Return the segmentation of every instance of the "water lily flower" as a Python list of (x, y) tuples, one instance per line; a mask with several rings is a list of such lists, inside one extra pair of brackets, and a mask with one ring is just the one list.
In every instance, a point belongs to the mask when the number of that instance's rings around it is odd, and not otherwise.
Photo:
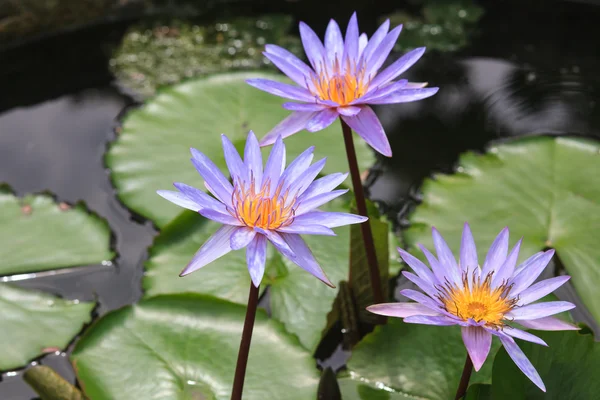
[(544, 392), (545, 387), (538, 373), (515, 342), (515, 338), (547, 346), (542, 339), (515, 326), (539, 330), (575, 330), (580, 328), (551, 315), (572, 309), (576, 305), (563, 301), (535, 302), (553, 291), (569, 280), (570, 276), (559, 276), (534, 283), (552, 258), (554, 250), (536, 253), (516, 267), (521, 241), (520, 239), (508, 254), (509, 228), (501, 231), (492, 244), (482, 266), (478, 262), (475, 244), (469, 225), (465, 223), (458, 263), (440, 233), (433, 227), (433, 238), (437, 258), (424, 247), (419, 245), (432, 269), (405, 251), (399, 248), (400, 255), (416, 274), (403, 272), (404, 276), (419, 287), (424, 293), (410, 289), (401, 290), (401, 294), (416, 302), (403, 302), (372, 305), (367, 308), (371, 312), (382, 315), (403, 318), (404, 322), (442, 326), (453, 325), (461, 326), (463, 340), (475, 370), (479, 370), (488, 356), (493, 335), (498, 337), (508, 354), (524, 374)]
[(304, 129), (314, 132), (327, 128), (339, 116), (373, 148), (384, 156), (391, 156), (392, 151), (382, 125), (370, 105), (401, 103), (424, 99), (435, 94), (439, 88), (424, 88), (426, 84), (410, 83), (406, 80), (392, 81), (417, 62), (426, 48), (417, 48), (404, 55), (380, 72), (379, 71), (397, 40), (403, 25), (389, 31), (390, 23), (387, 19), (369, 39), (365, 33), (359, 35), (357, 17), (355, 13), (351, 16), (344, 39), (337, 23), (332, 19), (326, 29), (324, 44), (306, 23), (300, 22), (300, 35), (311, 68), (287, 50), (275, 45), (267, 45), (263, 55), (299, 86), (263, 79), (248, 79), (248, 84), (275, 95), (296, 101), (284, 103), (283, 107), (294, 112), (265, 136), (261, 141), (262, 146), (273, 144), (278, 136), (287, 137)]
[(347, 178), (347, 173), (334, 173), (315, 180), (325, 164), (325, 158), (311, 165), (314, 147), (310, 147), (285, 168), (286, 151), (282, 138), (278, 138), (269, 156), (264, 170), (259, 142), (251, 130), (246, 141), (243, 161), (232, 143), (225, 135), (221, 135), (226, 163), (232, 179), (232, 184), (208, 157), (196, 149), (191, 149), (193, 164), (205, 181), (205, 186), (214, 197), (210, 196), (203, 191), (182, 183), (173, 183), (178, 191), (158, 190), (159, 195), (180, 206), (197, 212), (207, 218), (224, 224), (199, 250), (181, 274), (181, 277), (199, 269), (233, 250), (238, 250), (245, 247), (249, 272), (254, 285), (258, 287), (264, 274), (268, 240), (284, 256), (328, 285), (333, 287), (300, 234), (336, 235), (331, 228), (363, 222), (368, 218), (346, 213), (319, 211), (318, 207), (343, 194), (348, 190), (333, 190)]

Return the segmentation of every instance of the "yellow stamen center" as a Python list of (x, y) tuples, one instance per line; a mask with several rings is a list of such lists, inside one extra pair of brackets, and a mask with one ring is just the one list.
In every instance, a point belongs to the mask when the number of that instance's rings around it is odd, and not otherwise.
[(271, 230), (286, 226), (293, 222), (294, 214), (294, 208), (296, 201), (295, 197), (290, 197), (288, 189), (282, 196), (282, 183), (277, 187), (273, 195), (270, 194), (271, 190), (270, 182), (265, 182), (257, 192), (253, 179), (247, 188), (242, 181), (235, 185), (232, 197), (232, 203), (234, 208), (230, 213), (245, 225), (251, 228), (257, 227), (267, 230)]
[(346, 67), (343, 71), (336, 59), (330, 71), (324, 67), (321, 68), (320, 72), (312, 77), (312, 82), (314, 87), (313, 94), (322, 100), (327, 100), (335, 102), (343, 106), (348, 104), (364, 95), (368, 89), (369, 81), (365, 75), (365, 68), (358, 68), (347, 60)]
[(491, 286), (492, 274), (488, 274), (482, 282), (480, 278), (474, 276), (470, 282), (466, 275), (463, 276), (463, 288), (454, 285), (448, 284), (442, 288), (442, 295), (440, 295), (440, 299), (443, 303), (447, 311), (466, 321), (472, 319), (478, 322), (484, 321), (487, 326), (494, 327), (501, 327), (504, 323), (504, 315), (512, 309), (518, 300), (508, 298), (511, 287), (505, 283), (494, 288)]

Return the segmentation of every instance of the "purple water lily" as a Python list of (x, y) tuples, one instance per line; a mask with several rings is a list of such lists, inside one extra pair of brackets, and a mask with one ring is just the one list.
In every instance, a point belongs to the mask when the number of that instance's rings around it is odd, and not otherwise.
[(230, 140), (223, 134), (222, 139), (225, 158), (233, 183), (228, 180), (208, 157), (196, 149), (191, 149), (192, 162), (205, 181), (205, 185), (214, 198), (202, 191), (182, 183), (173, 183), (178, 191), (158, 190), (159, 195), (180, 206), (197, 212), (208, 218), (224, 225), (202, 246), (181, 274), (185, 275), (195, 271), (231, 251), (246, 248), (248, 268), (253, 284), (258, 287), (264, 275), (267, 241), (271, 242), (280, 253), (328, 285), (333, 287), (306, 244), (299, 234), (335, 235), (331, 228), (363, 222), (368, 218), (346, 213), (318, 211), (318, 207), (347, 192), (347, 190), (333, 190), (347, 178), (347, 173), (334, 173), (315, 180), (325, 164), (325, 158), (311, 165), (314, 147), (310, 147), (285, 168), (286, 151), (282, 138), (277, 139), (263, 171), (262, 157), (258, 141), (251, 130), (246, 143), (243, 161)]
[(391, 156), (392, 152), (384, 130), (375, 113), (368, 105), (402, 103), (424, 99), (435, 94), (439, 88), (424, 88), (426, 84), (410, 83), (406, 80), (392, 81), (413, 65), (423, 54), (426, 48), (418, 48), (407, 53), (379, 73), (381, 68), (399, 36), (402, 26), (389, 31), (390, 21), (386, 20), (369, 39), (365, 33), (360, 35), (355, 12), (350, 19), (344, 40), (337, 22), (331, 20), (326, 31), (324, 45), (313, 30), (304, 23), (300, 22), (300, 34), (305, 51), (312, 68), (288, 51), (276, 45), (267, 45), (264, 55), (298, 86), (262, 79), (251, 79), (247, 81), (252, 86), (275, 95), (300, 102), (283, 103), (283, 107), (293, 112), (261, 140), (261, 146), (273, 144), (278, 136), (287, 137), (303, 129), (313, 132), (326, 128), (339, 116), (373, 148), (384, 156)]
[(417, 273), (403, 272), (404, 276), (418, 286), (424, 293), (409, 289), (402, 290), (401, 294), (417, 303), (392, 303), (372, 305), (367, 308), (371, 312), (382, 315), (403, 318), (404, 322), (433, 325), (461, 325), (463, 340), (475, 369), (479, 370), (486, 359), (491, 347), (492, 336), (498, 337), (509, 355), (526, 376), (545, 392), (545, 387), (538, 373), (515, 342), (516, 338), (548, 346), (542, 339), (514, 326), (519, 323), (522, 327), (539, 330), (575, 330), (579, 328), (552, 315), (575, 308), (572, 303), (561, 301), (533, 303), (550, 293), (569, 280), (570, 276), (558, 276), (533, 284), (552, 258), (554, 250), (537, 253), (516, 267), (521, 239), (508, 254), (509, 228), (501, 231), (491, 246), (482, 267), (479, 266), (475, 244), (469, 225), (465, 223), (458, 263), (440, 233), (433, 227), (433, 237), (437, 258), (419, 244), (432, 269), (400, 248), (401, 258)]

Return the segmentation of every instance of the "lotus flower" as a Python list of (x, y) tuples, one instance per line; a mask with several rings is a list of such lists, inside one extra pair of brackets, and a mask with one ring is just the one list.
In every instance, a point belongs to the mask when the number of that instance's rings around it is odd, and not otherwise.
[(475, 244), (469, 225), (465, 223), (458, 264), (440, 233), (433, 227), (433, 237), (437, 258), (424, 247), (420, 246), (432, 269), (400, 248), (400, 257), (417, 273), (403, 272), (404, 276), (418, 286), (424, 293), (409, 289), (402, 290), (401, 294), (416, 302), (387, 303), (368, 306), (368, 310), (376, 314), (403, 318), (404, 322), (444, 326), (451, 325), (461, 326), (463, 340), (475, 369), (479, 370), (488, 356), (493, 335), (498, 337), (508, 354), (524, 374), (541, 389), (545, 392), (545, 386), (536, 370), (515, 342), (515, 338), (547, 346), (542, 339), (515, 326), (517, 324), (527, 328), (539, 330), (575, 330), (579, 328), (552, 315), (575, 308), (572, 303), (561, 301), (535, 302), (553, 291), (569, 280), (570, 276), (559, 276), (534, 283), (552, 258), (554, 250), (537, 253), (516, 267), (521, 239), (507, 255), (509, 234), (508, 227), (501, 231), (491, 246), (482, 267), (478, 262)]
[(286, 137), (305, 129), (313, 133), (326, 128), (339, 116), (375, 150), (388, 157), (393, 154), (382, 125), (369, 105), (402, 103), (424, 99), (435, 94), (439, 88), (424, 88), (426, 84), (410, 83), (406, 80), (392, 81), (417, 62), (426, 48), (418, 48), (407, 53), (380, 72), (381, 68), (397, 40), (401, 30), (401, 25), (390, 31), (390, 20), (385, 21), (369, 39), (364, 32), (360, 37), (356, 13), (350, 19), (344, 40), (337, 22), (331, 20), (326, 31), (324, 44), (306, 23), (300, 22), (300, 35), (311, 68), (287, 50), (275, 45), (267, 45), (264, 55), (299, 86), (262, 79), (251, 79), (247, 81), (252, 86), (275, 95), (296, 101), (283, 104), (283, 108), (294, 111), (261, 140), (261, 146), (273, 144), (278, 136)]
[(224, 154), (233, 184), (228, 180), (208, 157), (196, 149), (191, 149), (192, 162), (205, 181), (205, 186), (214, 197), (210, 196), (203, 191), (182, 183), (173, 183), (178, 191), (158, 190), (159, 195), (180, 206), (197, 212), (207, 218), (224, 224), (199, 250), (181, 274), (185, 275), (195, 271), (233, 250), (238, 250), (245, 247), (249, 272), (254, 285), (258, 287), (264, 274), (266, 258), (267, 242), (271, 242), (279, 252), (296, 264), (327, 284), (333, 287), (300, 234), (335, 235), (331, 228), (363, 222), (368, 218), (346, 213), (318, 211), (318, 207), (347, 192), (347, 190), (332, 190), (347, 178), (347, 173), (334, 173), (315, 180), (325, 164), (325, 158), (311, 165), (314, 147), (307, 149), (285, 168), (285, 147), (281, 136), (277, 139), (264, 169), (259, 143), (251, 130), (247, 139), (243, 161), (229, 138), (222, 134)]

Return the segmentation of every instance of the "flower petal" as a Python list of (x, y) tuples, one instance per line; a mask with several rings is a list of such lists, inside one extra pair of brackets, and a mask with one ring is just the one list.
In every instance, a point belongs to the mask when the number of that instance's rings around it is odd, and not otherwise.
[(255, 287), (259, 287), (263, 277), (265, 268), (267, 248), (267, 238), (263, 235), (256, 235), (252, 241), (248, 245), (246, 251), (246, 256), (249, 272), (253, 283)]
[(259, 233), (265, 236), (275, 247), (279, 252), (293, 261), (295, 257), (294, 253), (289, 246), (285, 241), (280, 234), (275, 231), (269, 230), (264, 230), (260, 228), (255, 227), (254, 229)]
[(496, 272), (493, 277), (492, 283), (492, 287), (497, 287), (504, 283), (507, 283), (512, 277), (514, 272), (518, 257), (520, 248), (522, 241), (522, 237), (516, 244), (513, 248), (503, 264), (499, 268)]
[(511, 283), (513, 286), (511, 290), (510, 295), (514, 297), (518, 295), (535, 281), (547, 266), (554, 254), (554, 249), (551, 249), (531, 260), (528, 264), (523, 266), (513, 279)]
[(394, 303), (385, 303), (368, 306), (366, 309), (370, 312), (381, 315), (393, 317), (404, 318), (416, 315), (431, 316), (440, 316), (440, 314), (421, 304), (409, 302), (398, 302)]
[(328, 286), (335, 287), (329, 280), (304, 241), (299, 235), (285, 233), (280, 236), (285, 240), (296, 256), (292, 261), (305, 270), (328, 285)]
[(310, 77), (313, 71), (307, 65), (290, 52), (278, 46), (267, 44), (263, 53), (263, 55), (267, 58), (282, 72), (300, 86), (308, 89), (309, 87)]
[(404, 79), (378, 88), (373, 88), (367, 92), (367, 94), (353, 101), (351, 104), (370, 104), (371, 102), (381, 98), (387, 97), (392, 94), (399, 91), (405, 89), (408, 84), (408, 80)]
[(192, 158), (191, 160), (196, 169), (206, 182), (208, 188), (218, 199), (227, 204), (229, 203), (232, 194), (233, 188), (230, 182), (225, 177), (217, 166), (205, 155), (196, 149), (192, 148), (191, 150)]
[(335, 20), (331, 19), (327, 27), (325, 34), (325, 49), (329, 65), (333, 64), (336, 59), (340, 64), (342, 59), (344, 48), (344, 44), (341, 31), (338, 24)]
[(546, 317), (533, 320), (527, 320), (519, 321), (518, 323), (523, 326), (529, 329), (541, 330), (548, 331), (571, 330), (581, 330), (578, 326), (562, 320), (556, 317)]
[(419, 315), (415, 315), (404, 318), (404, 322), (407, 323), (420, 324), (442, 326), (450, 326), (457, 325), (457, 321), (454, 320), (446, 316), (431, 316)]
[(494, 272), (503, 264), (506, 259), (507, 254), (508, 250), (508, 242), (509, 232), (508, 227), (505, 227), (499, 234), (495, 239), (490, 248), (487, 254), (482, 270), (482, 276), (486, 276), (489, 272)]
[(306, 125), (306, 129), (310, 132), (316, 132), (322, 130), (326, 128), (334, 122), (338, 115), (336, 109), (332, 108), (326, 108), (321, 111), (318, 111), (314, 116)]
[(327, 106), (322, 104), (314, 103), (299, 103), (287, 102), (282, 105), (285, 109), (292, 111), (309, 112), (315, 112), (324, 110)]
[(237, 250), (241, 249), (245, 247), (254, 239), (256, 235), (256, 231), (250, 228), (246, 227), (242, 227), (234, 231), (230, 239), (230, 246), (232, 250)]
[(388, 34), (390, 23), (389, 19), (386, 19), (380, 26), (372, 36), (368, 42), (362, 54), (360, 59), (359, 64), (368, 63), (371, 57), (377, 49), (382, 41), (386, 36)]
[(360, 60), (360, 58), (361, 56), (368, 43), (368, 35), (367, 37), (366, 33), (362, 33), (359, 37), (358, 56)]
[(359, 36), (359, 29), (358, 25), (356, 12), (354, 12), (351, 17), (347, 27), (345, 39), (344, 58), (343, 56), (344, 65), (348, 65), (349, 62), (353, 64), (358, 60)]
[(540, 376), (526, 356), (511, 337), (505, 334), (499, 334), (498, 336), (508, 354), (522, 372), (537, 386), (543, 391), (546, 391), (544, 384)]
[(276, 141), (271, 151), (266, 164), (263, 175), (263, 185), (270, 183), (271, 196), (275, 191), (280, 178), (284, 170), (286, 162), (286, 152), (284, 143), (281, 135)]
[(440, 233), (434, 226), (432, 232), (433, 240), (437, 255), (438, 260), (445, 272), (445, 275), (449, 281), (462, 288), (462, 281), (460, 271), (457, 263), (455, 257)]
[(314, 146), (311, 146), (302, 153), (288, 165), (279, 179), (279, 184), (283, 184), (282, 188), (281, 193), (285, 193), (288, 189), (292, 187), (294, 182), (306, 172), (310, 165), (314, 156)]
[(222, 213), (218, 211), (208, 208), (205, 208), (198, 210), (198, 213), (204, 217), (220, 223), (222, 224), (234, 226), (241, 226), (243, 225), (239, 220), (228, 213)]
[(201, 247), (194, 256), (193, 258), (183, 271), (181, 272), (180, 276), (184, 276), (199, 269), (226, 254), (232, 250), (230, 246), (230, 238), (232, 233), (238, 228), (234, 226), (225, 225), (218, 229), (215, 234), (208, 239)]
[(511, 318), (517, 321), (535, 319), (546, 317), (575, 308), (575, 305), (569, 302), (561, 301), (553, 301), (549, 302), (536, 303), (521, 307), (515, 308), (506, 314), (506, 318)]
[(368, 101), (368, 103), (376, 105), (381, 104), (393, 104), (411, 102), (421, 100), (432, 96), (438, 92), (439, 88), (433, 87), (434, 88), (412, 89), (403, 89), (386, 96), (378, 97), (374, 99)]
[(316, 114), (316, 112), (306, 112), (296, 111), (291, 114), (274, 127), (260, 142), (260, 146), (265, 146), (273, 144), (279, 136), (285, 138), (305, 129), (306, 125)]
[(440, 284), (444, 284), (446, 281), (446, 274), (445, 270), (432, 253), (426, 248), (421, 244), (417, 244), (417, 245), (426, 257), (435, 277)]
[(444, 313), (440, 306), (438, 302), (422, 293), (411, 289), (404, 289), (400, 291), (400, 294), (425, 306), (439, 313)]
[(298, 169), (296, 174), (294, 176), (290, 176), (290, 180), (289, 189), (291, 195), (295, 196), (299, 196), (307, 189), (324, 167), (326, 162), (326, 158), (323, 158), (307, 168), (306, 167), (302, 170)]
[(475, 243), (469, 224), (465, 223), (464, 225), (460, 250), (460, 257), (459, 262), (461, 271), (465, 272), (469, 278), (473, 275), (471, 274), (478, 269), (478, 263), (477, 252)]
[(532, 334), (519, 329), (508, 326), (502, 328), (503, 332), (513, 337), (521, 339), (527, 341), (545, 346), (549, 346), (546, 342), (540, 338)]
[(386, 68), (371, 81), (369, 86), (376, 87), (386, 84), (407, 70), (421, 58), (425, 51), (425, 46), (420, 48), (417, 48), (405, 54)]
[(412, 273), (407, 271), (402, 271), (403, 276), (416, 285), (424, 292), (438, 303), (436, 296), (439, 292), (432, 284)]
[(345, 106), (343, 107), (339, 107), (336, 109), (339, 114), (350, 117), (358, 114), (362, 109), (362, 108), (355, 106)]
[(385, 61), (393, 48), (402, 29), (402, 25), (399, 25), (388, 33), (381, 43), (373, 53), (367, 61), (367, 65), (366, 76), (374, 76)]
[(244, 152), (244, 162), (250, 174), (251, 179), (253, 178), (255, 182), (255, 189), (260, 191), (260, 186), (262, 182), (263, 168), (262, 161), (262, 157), (260, 147), (257, 139), (253, 131), (250, 131), (248, 135)]
[(349, 173), (334, 173), (318, 179), (313, 182), (299, 198), (298, 201), (303, 201), (310, 198), (323, 193), (331, 191), (345, 181)]
[(299, 216), (313, 210), (326, 203), (348, 192), (348, 189), (340, 189), (320, 194), (306, 199), (301, 201), (296, 209), (295, 215)]
[(485, 361), (491, 348), (492, 334), (486, 331), (484, 328), (476, 326), (467, 326), (461, 328), (462, 338), (474, 367), (475, 371), (479, 371), (479, 370)]
[(362, 109), (360, 113), (354, 116), (342, 116), (343, 120), (360, 136), (372, 147), (377, 151), (387, 157), (391, 157), (392, 151), (388, 139), (380, 122), (374, 111), (368, 106), (361, 106)]
[(439, 283), (429, 268), (423, 263), (415, 257), (410, 254), (402, 249), (398, 247), (398, 251), (401, 257), (413, 270), (420, 278), (426, 281), (433, 286)]
[(313, 225), (298, 223), (295, 221), (290, 225), (278, 228), (277, 227), (277, 231), (281, 233), (302, 234), (319, 235), (332, 236), (336, 236), (335, 232), (329, 228), (322, 225), (313, 224)]
[(198, 203), (189, 199), (188, 197), (181, 193), (176, 191), (162, 190), (158, 190), (157, 194), (169, 201), (181, 207), (197, 212), (201, 207)]
[(519, 299), (517, 306), (525, 305), (540, 299), (541, 298), (552, 292), (565, 283), (570, 279), (570, 276), (560, 276), (548, 279), (536, 283), (523, 291), (518, 295)]
[(227, 212), (226, 206), (222, 203), (214, 198), (210, 196), (201, 190), (185, 184), (176, 182), (174, 185), (183, 195), (194, 202), (202, 208), (210, 208), (223, 213)]
[(315, 71), (317, 71), (323, 65), (325, 52), (324, 46), (318, 37), (312, 29), (308, 25), (303, 22), (300, 22), (299, 27), (301, 39), (306, 55), (312, 66)]
[(315, 96), (310, 93), (307, 89), (280, 82), (268, 80), (266, 79), (257, 78), (246, 80), (246, 83), (256, 88), (280, 97), (286, 98), (299, 101), (309, 102), (315, 102)]
[(241, 179), (245, 182), (249, 182), (249, 175), (248, 170), (246, 166), (242, 160), (238, 152), (234, 146), (228, 138), (223, 133), (221, 136), (224, 153), (224, 157), (231, 176), (235, 183), (236, 178)]
[(317, 210), (306, 213), (296, 217), (292, 225), (300, 223), (306, 225), (313, 225), (317, 224), (331, 228), (364, 222), (369, 219), (363, 216), (339, 212), (326, 212)]

